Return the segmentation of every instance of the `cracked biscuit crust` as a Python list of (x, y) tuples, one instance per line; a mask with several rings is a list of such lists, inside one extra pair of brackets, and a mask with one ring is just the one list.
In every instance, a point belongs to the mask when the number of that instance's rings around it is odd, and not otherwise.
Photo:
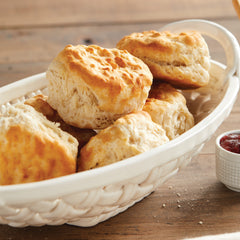
[(107, 49), (94, 45), (89, 46), (79, 45), (76, 46), (68, 45), (58, 55), (49, 66), (47, 73), (47, 77), (49, 81), (49, 96), (48, 101), (51, 106), (56, 109), (64, 121), (72, 125), (82, 128), (105, 128), (122, 115), (135, 111), (141, 110), (145, 102), (152, 83), (152, 75), (147, 65), (141, 60), (133, 56), (125, 50), (113, 49)]
[(118, 42), (117, 48), (126, 50), (135, 56), (143, 60), (149, 67), (155, 79), (164, 79), (176, 87), (185, 89), (190, 88), (198, 88), (207, 85), (209, 81), (210, 58), (207, 44), (201, 34), (195, 31), (183, 32), (178, 34), (176, 33), (171, 33), (167, 31), (159, 32), (153, 30), (140, 33), (133, 33), (130, 35), (125, 37)]

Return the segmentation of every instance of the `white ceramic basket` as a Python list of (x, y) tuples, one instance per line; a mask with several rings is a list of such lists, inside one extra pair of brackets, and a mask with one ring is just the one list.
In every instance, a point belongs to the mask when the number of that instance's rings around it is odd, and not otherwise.
[[(113, 216), (125, 210), (152, 192), (164, 182), (188, 164), (192, 158), (200, 152), (204, 144), (212, 135), (229, 114), (239, 91), (239, 46), (234, 36), (228, 31), (215, 23), (199, 20), (189, 20), (168, 25), (164, 29), (183, 31), (187, 29), (197, 30), (214, 38), (223, 45), (227, 58), (227, 67), (212, 60), (211, 75), (211, 82), (209, 87), (194, 91), (184, 92), (190, 108), (194, 115), (197, 123), (192, 129), (166, 144), (139, 155), (121, 161), (104, 167), (40, 182), (6, 186), (0, 186), (0, 223), (18, 227), (28, 226), (57, 225), (66, 223), (81, 226), (92, 226)], [(0, 88), (0, 103), (2, 112), (6, 105), (24, 101), (28, 97), (41, 93), (47, 94), (47, 83), (44, 72)]]

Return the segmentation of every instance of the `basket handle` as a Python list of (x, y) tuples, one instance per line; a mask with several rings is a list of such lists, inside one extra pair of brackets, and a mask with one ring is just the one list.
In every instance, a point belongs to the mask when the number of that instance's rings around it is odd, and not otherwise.
[(166, 25), (159, 31), (167, 30), (175, 32), (187, 31), (192, 30), (198, 31), (202, 34), (204, 34), (216, 40), (220, 43), (223, 48), (226, 55), (227, 61), (227, 67), (225, 71), (223, 82), (224, 84), (232, 75), (236, 74), (239, 79), (240, 75), (240, 50), (238, 42), (234, 35), (224, 27), (220, 25), (210, 21), (198, 19), (194, 19), (190, 20), (186, 20), (174, 22)]

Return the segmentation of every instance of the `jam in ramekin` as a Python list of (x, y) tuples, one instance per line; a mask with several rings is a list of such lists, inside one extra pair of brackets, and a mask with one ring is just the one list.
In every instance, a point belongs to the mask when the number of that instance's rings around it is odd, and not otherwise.
[(231, 133), (229, 134), (228, 134), (224, 136), (220, 139), (220, 146), (226, 150), (231, 152), (240, 154), (240, 133)]

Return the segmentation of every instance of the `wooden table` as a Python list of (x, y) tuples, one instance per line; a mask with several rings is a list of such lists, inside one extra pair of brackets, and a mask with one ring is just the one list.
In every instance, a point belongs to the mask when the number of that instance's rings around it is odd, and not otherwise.
[[(240, 22), (230, 0), (185, 0), (181, 1), (175, 0), (119, 0), (115, 1), (105, 0), (67, 0), (43, 0), (39, 1), (25, 0), (0, 1), (0, 87), (25, 77), (45, 71), (53, 58), (66, 44), (96, 44), (106, 47), (114, 47), (118, 40), (125, 35), (135, 31), (158, 29), (165, 24), (178, 20), (193, 18), (200, 18), (215, 21), (228, 29), (240, 40)], [(240, 231), (240, 194), (229, 190), (215, 178), (215, 167), (214, 142), (217, 135), (227, 130), (240, 128), (240, 99), (238, 98), (231, 114), (204, 148), (199, 156), (192, 161), (183, 171), (173, 177), (149, 196), (126, 211), (94, 227), (88, 228), (75, 227), (70, 225), (17, 228), (13, 228), (5, 225), (0, 225), (0, 239), (22, 239), (26, 240), (51, 239), (148, 239), (181, 239), (206, 235)], [(221, 47), (213, 42), (209, 45), (212, 57), (220, 61), (225, 61)]]

